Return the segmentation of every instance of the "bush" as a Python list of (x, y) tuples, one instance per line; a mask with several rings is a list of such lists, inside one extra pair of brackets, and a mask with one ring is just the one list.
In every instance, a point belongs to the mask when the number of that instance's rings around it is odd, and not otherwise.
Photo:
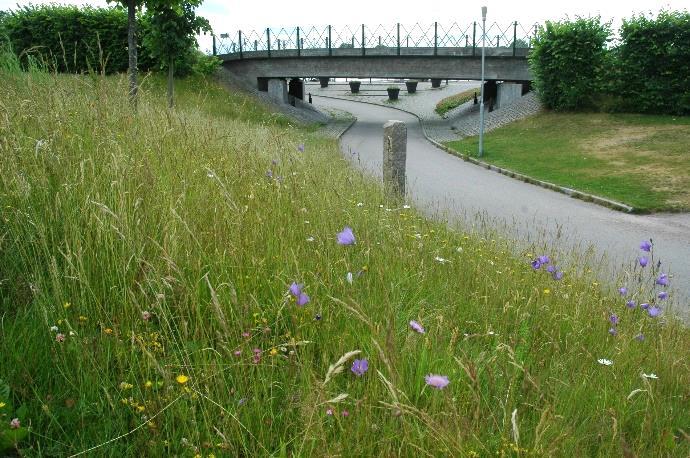
[(624, 21), (620, 30), (621, 44), (618, 49), (616, 62), (618, 73), (617, 83), (618, 108), (627, 111), (666, 114), (690, 114), (690, 45), (690, 12), (671, 12), (661, 11), (656, 19), (640, 16)]
[[(47, 61), (54, 70), (61, 72), (87, 72), (93, 70), (109, 73), (124, 72), (128, 69), (127, 35), (128, 24), (126, 11), (121, 8), (102, 8), (49, 5), (38, 6), (30, 5), (21, 7), (17, 11), (0, 12), (0, 35), (5, 32), (13, 49), (21, 58), (22, 65), (26, 67), (33, 56), (40, 55), (42, 59)], [(217, 59), (205, 56), (193, 45), (189, 49), (178, 56), (175, 63), (176, 73), (181, 76), (192, 74), (207, 74), (213, 72), (218, 65)], [(150, 18), (143, 14), (137, 20), (139, 42), (138, 53), (138, 68), (143, 71), (154, 70), (162, 68), (147, 45), (146, 36), (151, 33)]]
[(536, 90), (545, 106), (557, 110), (579, 110), (593, 107), (597, 96), (601, 89), (600, 79), (605, 69), (607, 51), (606, 46), (611, 33), (609, 23), (602, 24), (599, 17), (594, 18), (579, 18), (575, 21), (553, 22), (546, 21), (546, 26), (540, 29), (534, 41), (534, 48), (530, 56), (530, 66), (535, 78), (534, 82)]

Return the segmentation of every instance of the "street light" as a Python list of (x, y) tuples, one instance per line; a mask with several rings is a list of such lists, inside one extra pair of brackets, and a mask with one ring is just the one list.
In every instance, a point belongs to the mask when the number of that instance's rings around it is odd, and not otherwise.
[(479, 142), (479, 147), (478, 156), (482, 158), (483, 152), (483, 144), (484, 122), (484, 82), (485, 60), (485, 29), (487, 9), (486, 5), (481, 7), (482, 15), (482, 45), (481, 68), (480, 108), (480, 119)]

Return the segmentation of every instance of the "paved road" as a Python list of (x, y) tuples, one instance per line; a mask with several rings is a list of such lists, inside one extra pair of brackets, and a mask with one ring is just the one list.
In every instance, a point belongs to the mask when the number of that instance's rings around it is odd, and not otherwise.
[(394, 109), (348, 101), (315, 97), (314, 104), (340, 109), (352, 113), (358, 120), (341, 139), (341, 148), (346, 155), (376, 176), (381, 177), (382, 143), (382, 124), (391, 119), (404, 121), (408, 128), (407, 174), (409, 195), (419, 208), (429, 211), (446, 213), (449, 218), (457, 217), (476, 222), (477, 216), (505, 228), (509, 234), (529, 243), (540, 240), (564, 250), (593, 247), (596, 256), (606, 257), (607, 266), (620, 273), (625, 265), (630, 267), (640, 252), (638, 246), (642, 240), (653, 238), (655, 246), (655, 258), (662, 260), (662, 271), (671, 271), (673, 291), (679, 315), (690, 317), (690, 214), (678, 214), (645, 216), (624, 214), (513, 179), (466, 162), (438, 149), (425, 139), (417, 119), (411, 115)]

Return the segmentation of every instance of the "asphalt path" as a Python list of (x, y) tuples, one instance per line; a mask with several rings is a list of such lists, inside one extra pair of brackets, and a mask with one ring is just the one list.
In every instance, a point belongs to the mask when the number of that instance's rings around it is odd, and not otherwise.
[(690, 316), (690, 214), (631, 215), (569, 197), (563, 194), (519, 181), (462, 160), (439, 149), (427, 141), (417, 118), (407, 113), (390, 108), (344, 100), (315, 97), (314, 101), (318, 106), (335, 108), (349, 112), (357, 118), (356, 123), (341, 137), (341, 149), (351, 162), (378, 177), (382, 177), (383, 124), (391, 119), (406, 122), (408, 139), (407, 152), (407, 183), (408, 199), (427, 214), (457, 220), (476, 227), (487, 222), (490, 227), (498, 227), (522, 244), (541, 243), (561, 252), (592, 250), (590, 258), (602, 263), (602, 269), (616, 276), (630, 272), (638, 256), (644, 254), (638, 248), (641, 241), (653, 238), (655, 262), (661, 260), (661, 272), (671, 272), (671, 295), (676, 313), (686, 318)]

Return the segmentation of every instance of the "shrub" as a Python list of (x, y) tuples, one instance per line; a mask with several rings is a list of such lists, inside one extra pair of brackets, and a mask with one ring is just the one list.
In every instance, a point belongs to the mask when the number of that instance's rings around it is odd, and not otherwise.
[[(21, 56), (21, 61), (24, 67), (28, 66), (31, 56), (39, 55), (59, 72), (87, 72), (91, 70), (103, 71), (107, 73), (125, 72), (128, 67), (127, 40), (127, 12), (121, 8), (102, 8), (49, 5), (36, 6), (30, 5), (21, 7), (14, 11), (0, 12), (0, 36), (4, 30), (14, 51)], [(202, 55), (193, 43), (185, 52), (180, 53), (175, 62), (176, 73), (182, 76), (192, 74), (206, 74), (217, 69), (217, 60)], [(137, 20), (139, 40), (138, 59), (138, 69), (145, 71), (161, 68), (145, 38), (151, 33), (151, 19), (146, 15), (141, 15)]]
[(621, 42), (617, 54), (617, 85), (615, 93), (619, 98), (618, 108), (627, 111), (667, 114), (690, 114), (690, 37), (690, 13), (661, 11), (655, 20), (643, 15), (624, 20), (620, 30)]
[(606, 45), (611, 33), (609, 23), (601, 23), (599, 16), (595, 18), (579, 18), (574, 21), (552, 22), (547, 21), (545, 26), (540, 29), (534, 41), (534, 48), (530, 56), (530, 66), (534, 76), (535, 87), (545, 107), (557, 110), (579, 110), (593, 107), (597, 94), (601, 90), (600, 78), (604, 72), (607, 52)]

